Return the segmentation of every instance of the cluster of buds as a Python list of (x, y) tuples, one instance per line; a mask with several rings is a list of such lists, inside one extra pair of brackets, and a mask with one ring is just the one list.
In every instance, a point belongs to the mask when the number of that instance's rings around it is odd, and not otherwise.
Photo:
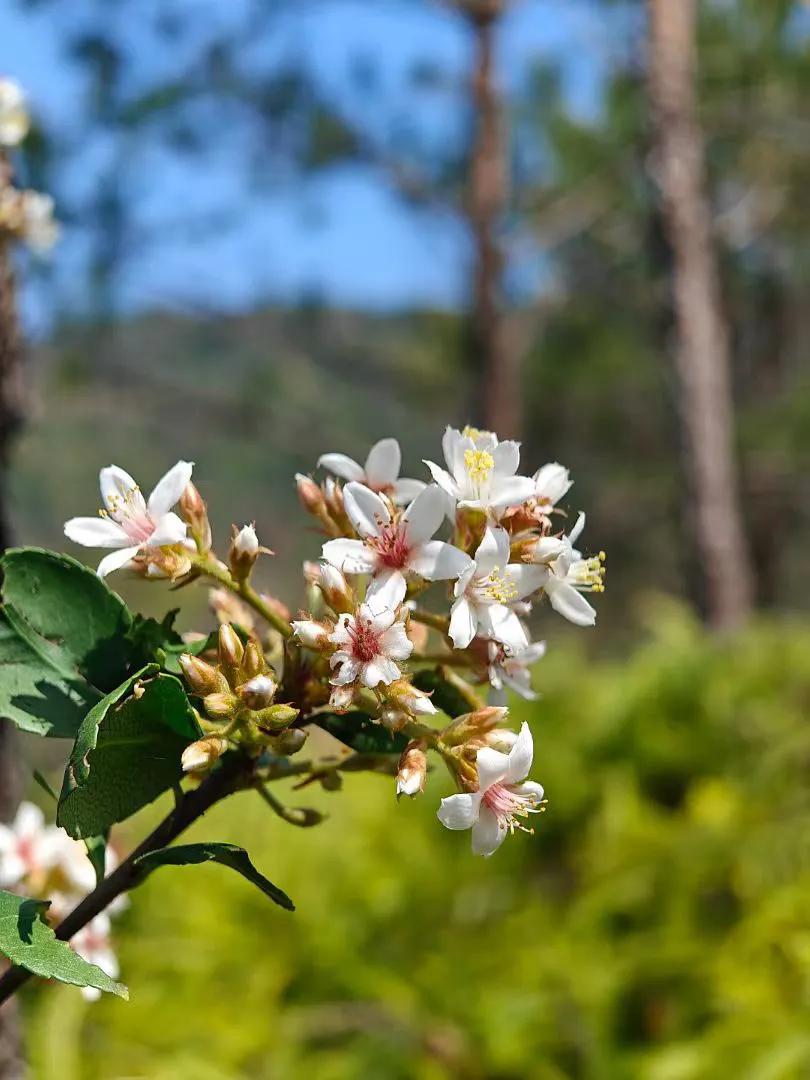
[[(11, 825), (0, 825), (0, 888), (11, 890), (27, 897), (41, 897), (50, 900), (47, 916), (55, 926), (96, 886), (96, 876), (83, 843), (72, 839), (62, 828), (46, 824), (42, 811), (32, 803), (22, 802)], [(95, 917), (81, 933), (72, 939), (71, 945), (80, 956), (99, 967), (112, 978), (117, 978), (119, 971), (118, 961), (112, 946), (110, 917), (126, 907), (125, 899), (120, 897), (106, 912)], [(106, 870), (113, 871), (118, 862), (114, 848), (109, 844), (106, 850)], [(94, 1000), (100, 996), (100, 991), (86, 986), (82, 992), (86, 999)]]
[[(319, 484), (309, 476), (297, 475), (298, 496), (325, 536), (318, 561), (303, 564), (308, 606), (294, 621), (281, 601), (255, 591), (249, 581), (263, 548), (252, 524), (235, 529), (225, 558), (215, 555), (206, 506), (191, 481), (192, 463), (178, 461), (145, 500), (132, 477), (114, 465), (100, 471), (103, 508), (99, 518), (74, 518), (65, 525), (67, 535), (80, 543), (113, 549), (98, 566), (100, 576), (127, 566), (148, 577), (172, 578), (179, 586), (206, 577), (218, 584), (210, 599), (220, 624), (216, 661), (186, 653), (181, 662), (205, 735), (183, 753), (183, 769), (194, 774), (206, 772), (233, 745), (259, 758), (267, 749), (280, 756), (295, 753), (322, 710), (345, 713), (351, 709), (409, 740), (397, 773), (396, 794), (414, 796), (423, 790), (429, 752), (438, 752), (456, 780), (459, 794), (443, 800), (438, 817), (450, 829), (473, 828), (473, 850), (487, 855), (543, 805), (542, 788), (527, 779), (533, 751), (531, 734), (525, 724), (518, 735), (505, 726), (504, 696), (508, 689), (527, 699), (535, 698), (530, 669), (545, 653), (545, 642), (532, 640), (529, 620), (535, 605), (543, 602), (577, 626), (593, 626), (597, 614), (586, 596), (604, 591), (604, 553), (589, 557), (577, 550), (585, 520), (581, 512), (569, 530), (563, 501), (572, 487), (568, 470), (554, 461), (525, 476), (520, 471), (520, 444), (477, 429), (447, 427), (442, 442), (444, 465), (426, 461), (428, 479), (400, 478), (401, 452), (396, 439), (381, 439), (361, 463), (341, 454), (324, 454), (316, 464), (332, 473)], [(473, 710), (441, 729), (430, 726), (438, 705), (421, 686), (449, 685)], [(422, 606), (423, 595), (436, 584), (437, 604)], [(317, 777), (325, 784), (340, 780), (329, 768)], [(426, 665), (438, 668), (426, 681), (418, 678)], [(261, 619), (272, 628), (262, 648)], [(287, 701), (275, 702), (279, 682)], [(250, 635), (246, 644), (231, 624)], [(483, 683), (490, 705), (478, 694)]]
[(50, 250), (59, 237), (59, 227), (54, 217), (54, 202), (49, 195), (30, 190), (20, 190), (13, 185), (11, 167), (3, 153), (19, 146), (28, 134), (31, 125), (30, 118), (22, 90), (14, 80), (0, 78), (0, 238), (24, 242), (36, 253), (43, 254)]
[(198, 773), (207, 772), (232, 743), (254, 752), (269, 747), (276, 753), (287, 755), (294, 753), (304, 744), (305, 732), (288, 727), (299, 716), (299, 710), (290, 704), (274, 702), (278, 684), (259, 643), (252, 639), (245, 644), (231, 625), (225, 624), (219, 627), (215, 664), (188, 653), (181, 655), (180, 664), (190, 692), (201, 700), (203, 714), (199, 720), (207, 735), (186, 747), (182, 760), (184, 771)]

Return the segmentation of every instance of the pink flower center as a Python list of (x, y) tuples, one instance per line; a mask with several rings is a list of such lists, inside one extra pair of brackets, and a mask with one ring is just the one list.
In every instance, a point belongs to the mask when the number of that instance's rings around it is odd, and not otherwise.
[(519, 819), (526, 819), (530, 813), (540, 812), (543, 807), (538, 805), (539, 801), (533, 793), (524, 792), (503, 783), (492, 784), (483, 794), (482, 801), (497, 817), (500, 823), (512, 831), (516, 829), (527, 832), (534, 831), (526, 828)]
[(352, 652), (354, 658), (364, 663), (369, 662), (380, 654), (380, 639), (370, 622), (358, 617), (347, 628), (351, 640)]
[(378, 537), (370, 538), (366, 541), (378, 554), (381, 563), (386, 567), (392, 569), (403, 569), (407, 563), (410, 551), (405, 531), (396, 523), (392, 522), (382, 527)]
[(135, 543), (144, 543), (151, 537), (155, 530), (155, 525), (147, 512), (123, 516), (119, 523), (126, 533), (129, 538)]
[(127, 491), (125, 495), (112, 494), (107, 497), (107, 508), (100, 511), (102, 517), (109, 517), (119, 525), (133, 543), (142, 545), (146, 543), (155, 531), (156, 525), (149, 513), (139, 489), (137, 487)]

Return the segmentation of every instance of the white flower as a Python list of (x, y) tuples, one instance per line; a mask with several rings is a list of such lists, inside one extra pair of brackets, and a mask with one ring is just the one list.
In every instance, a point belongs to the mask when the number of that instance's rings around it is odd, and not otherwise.
[(445, 497), (439, 488), (434, 485), (424, 488), (401, 514), (393, 519), (384, 499), (362, 484), (349, 482), (344, 489), (344, 507), (353, 527), (361, 539), (334, 539), (324, 544), (322, 553), (324, 558), (341, 572), (352, 574), (371, 574), (374, 578), (372, 592), (393, 580), (400, 580), (404, 586), (406, 573), (410, 572), (431, 581), (456, 578), (471, 565), (470, 557), (450, 544), (431, 539), (444, 520)]
[[(98, 967), (110, 977), (114, 979), (119, 975), (119, 964), (111, 943), (111, 930), (110, 921), (106, 913), (101, 913), (75, 934), (70, 943), (75, 952), (89, 963)], [(92, 987), (86, 987), (81, 990), (86, 1000), (95, 1001), (101, 996), (101, 991)]]
[(257, 536), (254, 525), (244, 525), (236, 534), (232, 542), (233, 549), (240, 555), (254, 556), (259, 553), (259, 545)]
[(25, 879), (42, 879), (58, 862), (62, 832), (54, 826), (46, 826), (42, 811), (32, 803), (23, 802), (18, 809), (15, 819), (10, 826), (0, 824), (0, 887), (6, 888), (15, 886)]
[(560, 538), (548, 537), (539, 539), (530, 551), (531, 562), (542, 566), (546, 572), (543, 588), (553, 608), (571, 622), (580, 626), (593, 626), (596, 620), (596, 611), (584, 597), (581, 592), (603, 592), (604, 554), (585, 560), (573, 546), (584, 528), (585, 514), (581, 513), (569, 535)]
[(132, 477), (122, 469), (114, 465), (100, 470), (100, 487), (104, 505), (99, 517), (73, 518), (64, 525), (65, 536), (77, 543), (89, 547), (112, 548), (117, 550), (101, 560), (97, 573), (102, 577), (128, 564), (143, 550), (184, 543), (188, 527), (171, 509), (179, 499), (191, 476), (193, 463), (180, 461), (162, 477), (146, 502)]
[(499, 511), (509, 506), (521, 504), (534, 495), (535, 484), (531, 478), (515, 475), (519, 464), (519, 443), (512, 441), (499, 442), (494, 434), (467, 428), (462, 432), (448, 426), (443, 437), (442, 445), (448, 472), (427, 459), (425, 462), (439, 486), (462, 507)]
[(391, 581), (387, 587), (378, 591), (359, 606), (356, 613), (341, 615), (329, 640), (339, 647), (330, 660), (330, 667), (338, 669), (330, 680), (334, 686), (341, 687), (357, 682), (372, 689), (381, 683), (388, 684), (398, 679), (401, 673), (396, 661), (405, 660), (411, 653), (413, 646), (407, 635), (404, 622), (397, 620), (396, 612), (405, 595), (404, 580), (400, 577)]
[(489, 666), (488, 671), (491, 686), (499, 691), (509, 688), (526, 700), (534, 700), (538, 696), (531, 688), (530, 668), (545, 655), (546, 649), (545, 642), (530, 643), (525, 648), (515, 651), (508, 650), (498, 642), (490, 641), (489, 646)]
[(544, 465), (535, 473), (533, 478), (535, 486), (534, 497), (543, 507), (549, 509), (553, 508), (570, 489), (573, 483), (570, 479), (569, 470), (557, 462)]
[(529, 726), (523, 722), (518, 738), (507, 754), (488, 746), (477, 750), (478, 791), (470, 793), (460, 793), (443, 799), (437, 817), (450, 830), (472, 829), (472, 853), (486, 856), (492, 855), (502, 843), (507, 833), (515, 830), (530, 831), (521, 823), (530, 813), (539, 812), (544, 794), (542, 786), (526, 779), (533, 760), (533, 742)]
[(363, 484), (372, 490), (388, 495), (395, 503), (405, 505), (415, 498), (425, 487), (424, 482), (414, 479), (400, 478), (401, 452), (398, 441), (392, 437), (378, 441), (370, 450), (364, 466), (344, 454), (332, 453), (322, 455), (317, 462), (318, 467), (324, 467), (343, 479)]
[(539, 589), (546, 579), (546, 573), (542, 568), (521, 564), (509, 564), (510, 540), (506, 530), (488, 526), (471, 565), (460, 576), (455, 587), (455, 600), (451, 609), (449, 633), (455, 648), (466, 648), (478, 633), (502, 643), (516, 652), (528, 646), (526, 633), (512, 605)]
[(30, 127), (30, 120), (22, 90), (16, 82), (10, 79), (4, 78), (0, 80), (0, 147), (15, 147), (26, 137)]
[(22, 236), (30, 248), (37, 254), (45, 254), (53, 247), (60, 235), (60, 228), (54, 216), (54, 199), (49, 195), (29, 190), (21, 193)]

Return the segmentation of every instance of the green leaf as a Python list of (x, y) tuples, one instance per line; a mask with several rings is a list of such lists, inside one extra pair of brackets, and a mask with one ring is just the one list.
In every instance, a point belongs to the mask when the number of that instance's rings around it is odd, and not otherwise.
[(200, 737), (200, 731), (181, 683), (171, 675), (159, 675), (143, 683), (139, 697), (130, 693), (135, 682), (149, 678), (158, 668), (152, 666), (131, 677), (94, 707), (82, 723), (66, 769), (56, 821), (74, 838), (87, 838), (103, 833), (112, 825), (127, 818), (182, 779), (181, 755), (188, 743)]
[(133, 618), (122, 601), (94, 572), (70, 557), (35, 548), (8, 549), (0, 562), (4, 575), (2, 595), (8, 621), (21, 637), (55, 664), (60, 664), (64, 675), (83, 679), (102, 691), (112, 690), (126, 674), (129, 648), (126, 636)]
[(94, 870), (97, 884), (100, 884), (104, 880), (106, 869), (106, 852), (109, 835), (108, 831), (95, 836), (86, 837), (84, 841), (87, 852), (88, 858)]
[(424, 669), (415, 673), (411, 679), (414, 686), (426, 693), (432, 693), (432, 701), (436, 708), (453, 718), (472, 711), (470, 704), (459, 690), (441, 676), (437, 669)]
[(227, 843), (208, 842), (166, 847), (146, 854), (135, 860), (135, 867), (140, 871), (144, 878), (158, 867), (167, 865), (182, 866), (199, 864), (207, 862), (215, 862), (233, 869), (259, 888), (267, 896), (280, 906), (290, 911), (295, 910), (294, 904), (289, 897), (256, 869), (245, 850), (237, 846)]
[(54, 979), (81, 987), (92, 987), (128, 999), (127, 987), (112, 979), (98, 967), (87, 962), (75, 953), (66, 942), (59, 940), (43, 917), (50, 903), (21, 897), (0, 889), (0, 951), (14, 963), (43, 978)]
[(356, 752), (363, 754), (378, 754), (382, 753), (401, 754), (407, 744), (407, 738), (401, 734), (393, 734), (366, 714), (356, 709), (342, 714), (332, 713), (319, 714), (313, 718), (313, 722)]
[(42, 773), (38, 770), (34, 769), (32, 774), (33, 778), (38, 785), (52, 800), (56, 802), (58, 801), (58, 797), (49, 783)]
[(172, 628), (179, 609), (171, 609), (162, 621), (136, 614), (127, 635), (130, 649), (130, 662), (133, 667), (140, 667), (156, 661), (163, 667), (167, 648), (179, 649), (183, 648), (182, 637)]

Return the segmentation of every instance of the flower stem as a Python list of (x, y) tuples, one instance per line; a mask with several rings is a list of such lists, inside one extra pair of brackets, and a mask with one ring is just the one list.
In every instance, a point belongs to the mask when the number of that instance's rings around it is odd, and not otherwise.
[(292, 629), (289, 623), (270, 606), (266, 602), (247, 581), (237, 581), (226, 568), (209, 554), (192, 560), (193, 564), (202, 574), (211, 578), (230, 591), (236, 594), (285, 638), (292, 637)]

